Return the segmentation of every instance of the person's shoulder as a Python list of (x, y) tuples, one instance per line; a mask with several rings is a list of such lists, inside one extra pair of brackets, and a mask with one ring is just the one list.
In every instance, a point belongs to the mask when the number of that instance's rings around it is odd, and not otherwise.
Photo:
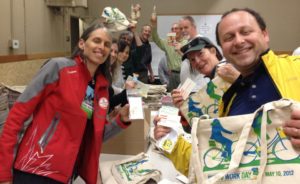
[(296, 56), (296, 55), (300, 56), (300, 47), (299, 47), (294, 50), (292, 55)]
[(71, 66), (77, 65), (76, 64), (76, 63), (73, 59), (66, 57), (54, 57), (56, 58), (51, 58), (46, 61), (43, 65), (43, 67), (47, 67), (51, 68), (56, 67), (60, 69), (64, 67)]
[(56, 63), (60, 63), (69, 64), (74, 63), (76, 62), (72, 59), (68, 57), (57, 57), (49, 59), (52, 60), (50, 61)]

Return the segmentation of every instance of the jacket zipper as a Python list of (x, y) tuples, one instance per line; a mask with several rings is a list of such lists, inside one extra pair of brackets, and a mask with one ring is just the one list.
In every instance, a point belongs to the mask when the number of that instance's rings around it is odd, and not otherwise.
[(280, 97), (282, 98), (282, 95), (279, 89), (271, 75), (266, 65), (265, 64), (263, 58), (262, 60), (263, 64), (262, 62), (264, 68), (266, 71), (266, 72), (272, 83)]
[(60, 114), (58, 113), (56, 113), (48, 128), (46, 130), (44, 134), (43, 134), (38, 142), (39, 145), (41, 150), (41, 153), (43, 153), (45, 149), (52, 137), (56, 129), (60, 119)]

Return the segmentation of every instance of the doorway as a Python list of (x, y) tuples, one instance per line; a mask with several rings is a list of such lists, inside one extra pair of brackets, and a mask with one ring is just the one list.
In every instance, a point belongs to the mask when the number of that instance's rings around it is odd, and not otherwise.
[(79, 40), (80, 36), (79, 18), (77, 17), (75, 17), (71, 16), (70, 19), (71, 37), (71, 54), (74, 50), (74, 49), (76, 46)]

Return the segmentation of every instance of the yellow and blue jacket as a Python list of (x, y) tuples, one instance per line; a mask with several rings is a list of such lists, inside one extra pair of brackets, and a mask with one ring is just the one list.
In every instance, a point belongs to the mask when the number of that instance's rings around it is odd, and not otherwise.
[[(300, 88), (300, 56), (276, 55), (271, 49), (261, 56), (261, 60), (263, 63), (274, 85), (277, 89), (280, 94), (281, 98), (287, 98), (295, 100), (300, 102), (300, 94), (299, 96)], [(186, 140), (182, 137), (179, 137), (176, 146), (171, 154), (165, 153), (165, 154), (173, 163), (176, 169), (183, 174), (187, 176), (189, 171), (189, 167), (191, 152), (191, 144)], [(228, 104), (225, 108), (223, 103), (225, 102), (221, 101), (219, 107), (219, 113), (220, 117), (226, 116), (230, 110), (232, 102), (236, 95), (237, 94), (233, 94), (230, 99)]]

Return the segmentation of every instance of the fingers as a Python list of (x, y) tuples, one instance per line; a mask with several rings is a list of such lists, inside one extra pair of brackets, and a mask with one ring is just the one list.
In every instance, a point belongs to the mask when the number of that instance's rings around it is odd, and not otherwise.
[(171, 94), (173, 102), (174, 105), (178, 108), (182, 105), (184, 100), (183, 99), (183, 95), (182, 91), (178, 89), (174, 89)]
[(154, 82), (155, 80), (154, 76), (152, 75), (150, 75), (149, 78), (150, 82)]
[(181, 92), (181, 90), (179, 89), (173, 89), (171, 93), (172, 96), (178, 94), (182, 93)]
[(131, 32), (135, 32), (136, 28), (136, 24), (134, 23), (130, 23), (128, 26), (128, 27)]
[(129, 116), (129, 104), (126, 104), (126, 105), (120, 108), (119, 112), (121, 121), (125, 122), (129, 122), (130, 121)]
[(153, 120), (153, 122), (155, 125), (156, 127), (157, 123), (158, 122), (161, 120), (161, 117), (157, 115), (156, 115)]
[[(291, 114), (291, 119), (298, 120), (300, 121), (300, 109), (294, 109)], [(300, 127), (300, 126), (298, 123), (299, 127)]]
[(138, 11), (141, 10), (141, 5), (139, 4), (135, 4), (133, 8), (134, 8), (134, 11)]
[(225, 80), (229, 82), (233, 82), (239, 77), (240, 73), (230, 64), (224, 64), (226, 65), (222, 65), (217, 68), (217, 74)]
[(114, 120), (117, 116), (118, 115), (121, 108), (119, 104), (118, 106), (115, 106), (113, 110), (108, 114), (109, 120), (110, 121)]
[(163, 137), (171, 131), (171, 130), (170, 128), (158, 125), (158, 127), (157, 125), (154, 129), (154, 138), (157, 140)]
[(230, 74), (229, 70), (230, 70), (227, 65), (223, 65), (217, 68), (217, 73), (221, 76), (226, 76)]
[(300, 129), (300, 119), (291, 119), (287, 121), (286, 121), (284, 125), (284, 127), (287, 127)]
[(293, 138), (297, 138), (300, 139), (300, 129), (291, 127), (284, 127), (284, 131), (286, 135)]
[(300, 110), (293, 110), (291, 114), (291, 119), (286, 121), (284, 125), (284, 129), (286, 134), (289, 136), (294, 137), (299, 137), (300, 139)]
[(292, 138), (291, 137), (291, 142), (294, 147), (299, 148), (300, 148), (300, 139)]
[(157, 18), (156, 14), (154, 14), (152, 13), (150, 20), (150, 21), (152, 25), (152, 26), (156, 27), (157, 23)]
[(287, 121), (286, 120), (284, 127), (284, 131), (287, 136), (294, 138), (300, 138), (300, 120), (296, 120), (292, 119)]
[(128, 115), (129, 113), (129, 104), (125, 104), (122, 108), (121, 106), (120, 112), (121, 114)]
[(133, 81), (126, 81), (125, 84), (125, 88), (128, 89), (133, 89), (135, 87), (136, 83)]
[(285, 134), (291, 138), (291, 140), (292, 144), (296, 147), (300, 147), (300, 110), (293, 110), (291, 114), (291, 119), (285, 122), (284, 126), (284, 130)]

